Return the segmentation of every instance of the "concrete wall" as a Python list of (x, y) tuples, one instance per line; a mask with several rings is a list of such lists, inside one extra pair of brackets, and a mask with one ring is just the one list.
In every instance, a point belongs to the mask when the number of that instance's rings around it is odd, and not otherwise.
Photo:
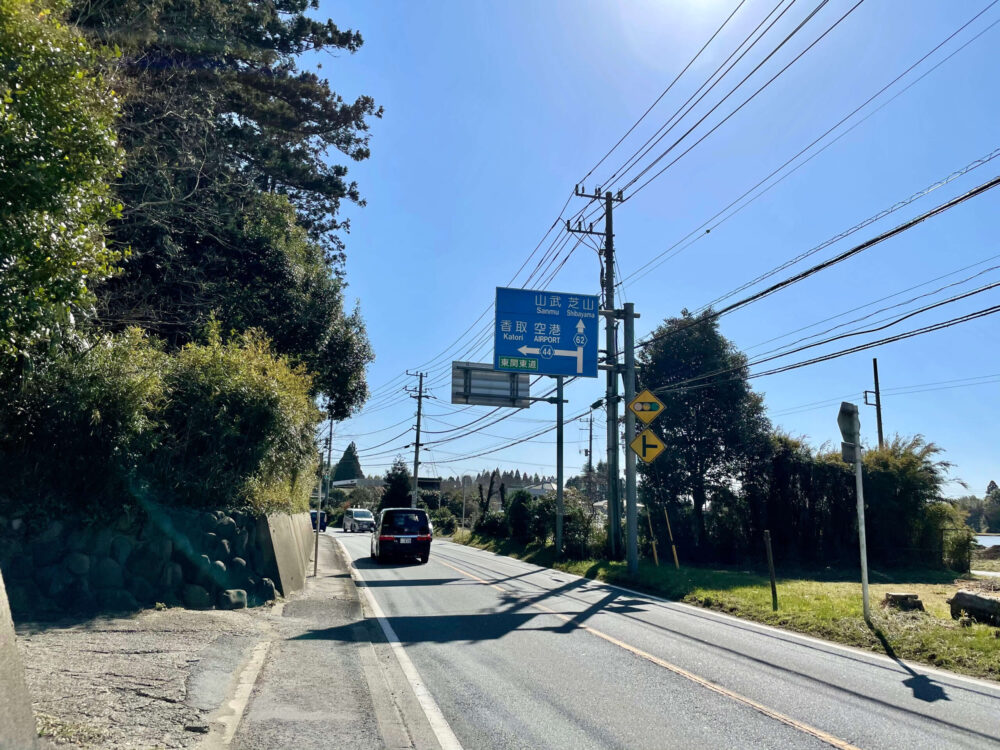
[(273, 514), (267, 517), (266, 523), (258, 523), (257, 528), (258, 535), (257, 542), (263, 558), (265, 574), (272, 578), (283, 596), (303, 588), (314, 546), (314, 535), (309, 513), (294, 514)]
[(33, 750), (38, 747), (36, 727), (19, 652), (15, 640), (14, 629), (2, 576), (0, 576), (0, 750)]

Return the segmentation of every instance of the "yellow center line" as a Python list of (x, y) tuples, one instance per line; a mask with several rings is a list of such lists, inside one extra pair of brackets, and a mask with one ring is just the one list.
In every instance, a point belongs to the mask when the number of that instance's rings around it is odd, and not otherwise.
[[(857, 747), (828, 733), (792, 718), (731, 690), (701, 677), (691, 672), (585, 624), (575, 623), (578, 628), (587, 632), (707, 689), (751, 708), (766, 716), (811, 736), (840, 750), (860, 750)], [(437, 562), (465, 576), (506, 594), (516, 593), (437, 558)], [(574, 622), (571, 617), (536, 602), (529, 602), (529, 606), (556, 617), (566, 622)]]

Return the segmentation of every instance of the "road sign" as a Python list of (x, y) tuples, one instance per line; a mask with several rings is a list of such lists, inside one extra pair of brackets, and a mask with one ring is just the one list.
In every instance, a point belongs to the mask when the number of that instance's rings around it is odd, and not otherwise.
[(632, 440), (629, 447), (637, 454), (638, 458), (646, 463), (651, 463), (666, 447), (651, 429), (646, 429)]
[(494, 369), (535, 374), (592, 377), (597, 377), (598, 313), (598, 296), (497, 287), (496, 302)]
[(461, 404), (526, 408), (531, 405), (530, 394), (530, 376), (522, 373), (497, 371), (489, 363), (452, 362), (452, 403)]
[(628, 408), (645, 424), (649, 424), (663, 413), (664, 404), (654, 395), (648, 390), (644, 390), (639, 394), (628, 404)]

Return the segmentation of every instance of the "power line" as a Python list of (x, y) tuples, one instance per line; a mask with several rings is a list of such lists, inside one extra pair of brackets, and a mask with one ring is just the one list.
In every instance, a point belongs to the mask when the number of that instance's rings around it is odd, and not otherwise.
[(593, 173), (628, 137), (650, 113), (698, 59), (711, 43), (733, 18), (747, 0), (741, 0), (736, 7), (698, 51), (663, 91), (609, 151), (595, 164), (578, 183), (583, 184)]
[(799, 282), (846, 260), (926, 221), (964, 202), (980, 195), (1000, 184), (1000, 175), (901, 224), (824, 261), (712, 313), (708, 313), (680, 327), (653, 336), (636, 344), (637, 350), (706, 320), (713, 320), (773, 294), (778, 291)]
[[(967, 47), (999, 23), (1000, 19), (995, 21), (968, 40), (890, 98), (807, 158), (731, 212), (727, 213), (767, 182), (909, 73), (928, 57), (966, 28), (999, 1), (994, 0), (986, 8), (963, 25), (874, 94), (757, 183), (682, 238), (633, 271), (623, 281), (642, 278), (663, 263), (702, 239), (807, 164), (813, 159), (922, 80), (928, 75)], [(882, 213), (886, 215), (974, 168), (995, 157), (996, 153), (978, 161), (904, 202)], [(709, 303), (707, 307), (735, 294), (762, 279), (758, 279), (749, 284), (732, 291)]]

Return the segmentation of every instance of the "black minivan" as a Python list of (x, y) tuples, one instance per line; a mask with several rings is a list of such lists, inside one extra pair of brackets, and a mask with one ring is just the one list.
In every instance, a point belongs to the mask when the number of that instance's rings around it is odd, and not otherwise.
[(432, 535), (432, 526), (425, 510), (414, 508), (387, 508), (381, 512), (371, 536), (371, 557), (379, 563), (391, 558), (416, 558), (422, 565), (428, 562)]

